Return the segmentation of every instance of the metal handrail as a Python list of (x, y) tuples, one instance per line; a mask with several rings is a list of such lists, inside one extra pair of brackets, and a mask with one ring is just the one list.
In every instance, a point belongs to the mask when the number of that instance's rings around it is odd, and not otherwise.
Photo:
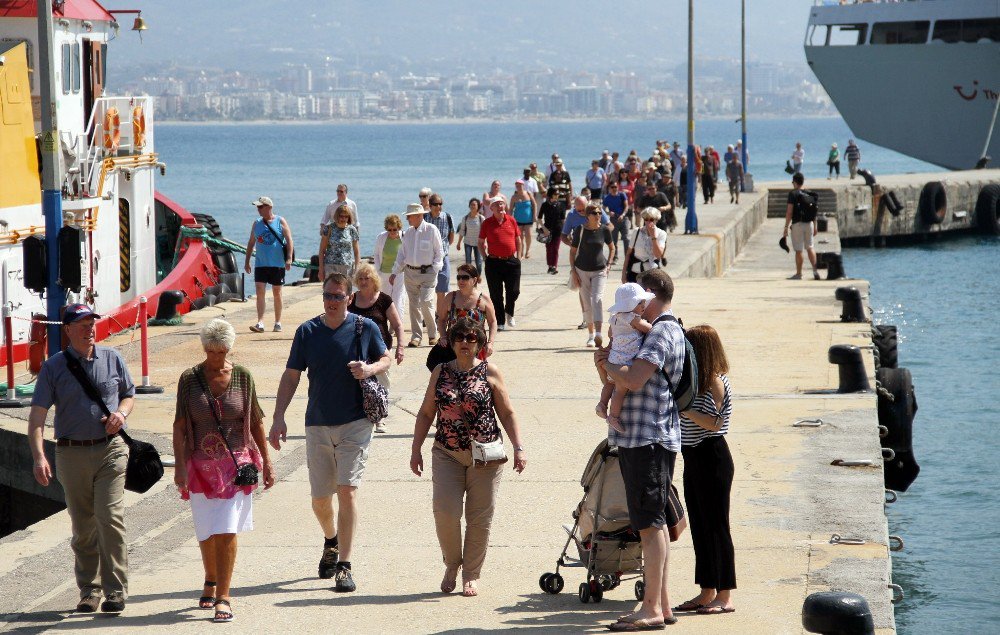
[[(77, 141), (78, 151), (80, 143), (86, 144), (80, 160), (81, 180), (90, 193), (100, 196), (102, 192), (94, 192), (95, 180), (99, 177), (104, 159), (108, 157), (120, 156), (123, 151), (128, 155), (132, 156), (151, 151), (154, 146), (153, 131), (154, 116), (152, 106), (152, 98), (148, 96), (129, 96), (127, 97), (101, 97), (96, 100), (86, 126)], [(120, 142), (116, 151), (108, 151), (103, 146), (103, 122), (108, 110), (113, 107), (118, 109), (120, 121)], [(141, 106), (145, 120), (145, 141), (142, 147), (136, 146), (132, 126), (132, 111), (137, 106)]]

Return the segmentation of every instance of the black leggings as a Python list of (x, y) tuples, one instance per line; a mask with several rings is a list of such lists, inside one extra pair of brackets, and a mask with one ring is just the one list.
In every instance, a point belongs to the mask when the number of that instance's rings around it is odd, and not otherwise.
[(695, 584), (704, 589), (728, 590), (736, 588), (735, 557), (729, 522), (730, 497), (734, 474), (734, 463), (724, 436), (710, 436), (696, 446), (682, 446), (684, 462), (683, 486), (696, 561), (695, 568)]
[(702, 189), (705, 203), (708, 203), (710, 199), (714, 198), (716, 186), (714, 179), (710, 176), (702, 176)]
[(840, 176), (840, 160), (834, 161), (829, 163), (828, 176), (832, 176), (835, 170), (838, 177)]

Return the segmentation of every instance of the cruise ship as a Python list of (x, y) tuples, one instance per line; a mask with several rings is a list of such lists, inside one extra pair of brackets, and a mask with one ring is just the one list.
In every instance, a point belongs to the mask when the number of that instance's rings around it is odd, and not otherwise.
[(872, 1), (817, 0), (811, 9), (804, 45), (807, 62), (854, 133), (861, 139), (948, 169), (969, 169), (989, 163), (982, 158), (992, 156), (991, 168), (1000, 163), (1000, 132), (996, 131), (1000, 88), (1000, 0), (934, 0)]

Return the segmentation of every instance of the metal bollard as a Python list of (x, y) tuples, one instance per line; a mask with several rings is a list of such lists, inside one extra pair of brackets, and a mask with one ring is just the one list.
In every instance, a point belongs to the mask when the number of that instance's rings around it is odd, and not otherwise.
[(862, 300), (861, 294), (857, 287), (838, 287), (835, 292), (835, 300), (843, 302), (842, 311), (840, 318), (842, 322), (866, 322), (867, 318)]
[(846, 274), (843, 265), (843, 259), (841, 253), (834, 253), (830, 252), (827, 256), (827, 280), (833, 280), (845, 278)]
[(184, 299), (184, 294), (178, 290), (168, 290), (160, 294), (157, 309), (155, 316), (156, 320), (164, 321), (172, 319), (178, 315), (178, 311), (177, 307)]
[(802, 625), (807, 632), (831, 635), (874, 635), (875, 630), (872, 612), (865, 598), (855, 593), (837, 592), (819, 592), (810, 594), (805, 600), (802, 609)]
[(839, 371), (839, 382), (838, 393), (848, 393), (864, 391), (870, 391), (871, 388), (860, 350), (857, 346), (849, 345), (834, 345), (829, 348), (828, 359), (830, 363), (838, 365)]

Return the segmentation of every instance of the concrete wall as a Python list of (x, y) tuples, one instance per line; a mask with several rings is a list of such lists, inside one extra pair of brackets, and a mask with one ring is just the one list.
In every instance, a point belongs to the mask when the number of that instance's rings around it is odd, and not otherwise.
[[(0, 485), (9, 487), (36, 496), (54, 501), (60, 504), (64, 504), (64, 493), (58, 482), (53, 482), (47, 487), (40, 486), (33, 477), (33, 461), (26, 434), (0, 428)], [(55, 467), (55, 443), (47, 440), (45, 444), (45, 451), (51, 466)]]
[[(723, 275), (744, 248), (749, 240), (760, 227), (767, 215), (768, 196), (766, 191), (744, 194), (744, 202), (729, 216), (723, 229), (717, 233), (705, 233), (697, 235), (697, 238), (715, 243), (713, 248), (701, 250), (688, 258), (685, 262), (677, 263), (679, 267), (676, 277), (714, 277)], [(669, 239), (668, 241), (668, 259), (670, 258)]]

